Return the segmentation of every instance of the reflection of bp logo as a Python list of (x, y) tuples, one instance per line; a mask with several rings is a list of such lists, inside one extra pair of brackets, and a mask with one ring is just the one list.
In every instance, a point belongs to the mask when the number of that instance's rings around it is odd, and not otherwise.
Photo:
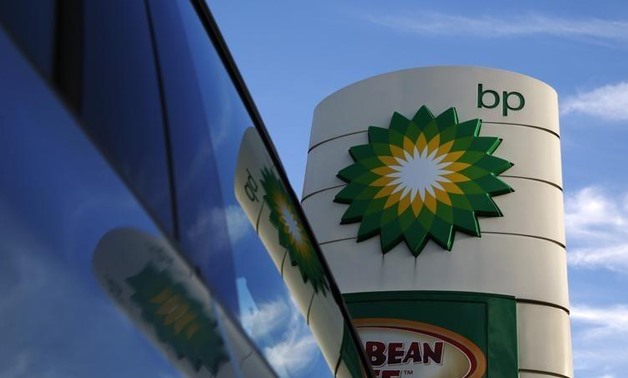
[(180, 283), (175, 282), (166, 270), (160, 271), (156, 269), (154, 265), (149, 263), (140, 273), (126, 279), (127, 283), (136, 291), (130, 299), (141, 308), (143, 318), (155, 331), (159, 340), (172, 347), (178, 358), (186, 358), (197, 372), (204, 367), (215, 376), (220, 367), (229, 360), (217, 327), (217, 321), (207, 313), (203, 305), (190, 297), (185, 287)]
[(435, 118), (426, 106), (422, 106), (411, 120), (395, 112), (388, 129), (371, 126), (368, 130), (369, 144), (352, 147), (349, 151), (355, 162), (338, 173), (338, 177), (349, 184), (336, 195), (334, 201), (350, 205), (342, 217), (341, 224), (361, 222), (358, 234), (358, 242), (380, 234), (382, 250), (384, 254), (403, 240), (416, 257), (430, 238), (448, 251), (452, 248), (455, 229), (472, 235), (481, 236), (477, 216), (501, 216), (500, 210), (490, 197), (514, 191), (495, 176), (513, 166), (510, 162), (491, 155), (502, 141), (497, 137), (479, 137), (481, 121), (476, 119), (458, 123), (456, 110), (452, 107)]
[(290, 259), (292, 265), (298, 267), (305, 282), (310, 281), (317, 293), (320, 289), (324, 295), (328, 287), (323, 270), (310, 239), (302, 224), (298, 215), (286, 190), (282, 183), (270, 169), (264, 168), (262, 171), (262, 177), (261, 182), (265, 192), (264, 199), (270, 209), (270, 220), (273, 225), (278, 231), (280, 245), (287, 249)]

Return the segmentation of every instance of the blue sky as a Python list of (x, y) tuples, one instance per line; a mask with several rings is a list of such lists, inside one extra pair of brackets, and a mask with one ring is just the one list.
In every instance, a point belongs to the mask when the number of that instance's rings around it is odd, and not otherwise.
[(346, 85), (374, 75), (411, 67), (454, 64), (488, 66), (519, 72), (545, 81), (558, 91), (561, 110), (561, 129), (568, 251), (574, 367), (576, 377), (620, 378), (628, 368), (628, 180), (624, 173), (628, 157), (628, 3), (618, 1), (592, 2), (563, 0), (514, 2), (492, 1), (433, 1), (323, 1), (306, 2), (208, 1), (270, 132), (297, 193), (301, 192), (313, 109), (320, 100)]

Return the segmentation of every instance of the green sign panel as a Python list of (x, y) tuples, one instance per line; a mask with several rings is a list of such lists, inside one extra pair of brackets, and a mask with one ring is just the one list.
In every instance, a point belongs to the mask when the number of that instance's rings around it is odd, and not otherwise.
[(344, 297), (364, 344), (365, 350), (377, 377), (386, 378), (438, 378), (489, 378), (516, 377), (518, 373), (517, 346), (516, 303), (513, 297), (485, 294), (438, 292), (419, 292), (401, 291), (345, 294)]

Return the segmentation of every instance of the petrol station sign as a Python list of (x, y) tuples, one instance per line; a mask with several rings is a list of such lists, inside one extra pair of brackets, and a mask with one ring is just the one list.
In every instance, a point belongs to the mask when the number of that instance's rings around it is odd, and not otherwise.
[(541, 81), (512, 72), (478, 67), (429, 67), (392, 72), (354, 83), (330, 95), (319, 104), (314, 113), (302, 204), (364, 342), (364, 347), (378, 377), (523, 377), (530, 372), (542, 376), (572, 377), (560, 149), (557, 92)]

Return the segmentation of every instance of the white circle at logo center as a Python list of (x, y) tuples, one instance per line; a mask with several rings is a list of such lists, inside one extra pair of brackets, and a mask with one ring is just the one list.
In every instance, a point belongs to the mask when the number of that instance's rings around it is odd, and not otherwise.
[(426, 191), (434, 197), (434, 188), (444, 190), (438, 181), (443, 181), (442, 176), (451, 173), (443, 168), (449, 164), (441, 162), (445, 155), (435, 157), (437, 151), (432, 152), (429, 156), (426, 148), (420, 153), (415, 149), (411, 156), (407, 151), (404, 158), (395, 158), (399, 165), (397, 166), (391, 166), (396, 172), (388, 174), (389, 177), (395, 178), (390, 185), (398, 185), (393, 193), (403, 190), (402, 196), (406, 196), (409, 192), (413, 201), (417, 194), (424, 200)]
[(282, 207), (280, 210), (285, 226), (286, 225), (288, 232), (297, 243), (302, 243), (302, 235), (300, 230), (298, 221), (295, 218), (291, 210), (287, 207)]

